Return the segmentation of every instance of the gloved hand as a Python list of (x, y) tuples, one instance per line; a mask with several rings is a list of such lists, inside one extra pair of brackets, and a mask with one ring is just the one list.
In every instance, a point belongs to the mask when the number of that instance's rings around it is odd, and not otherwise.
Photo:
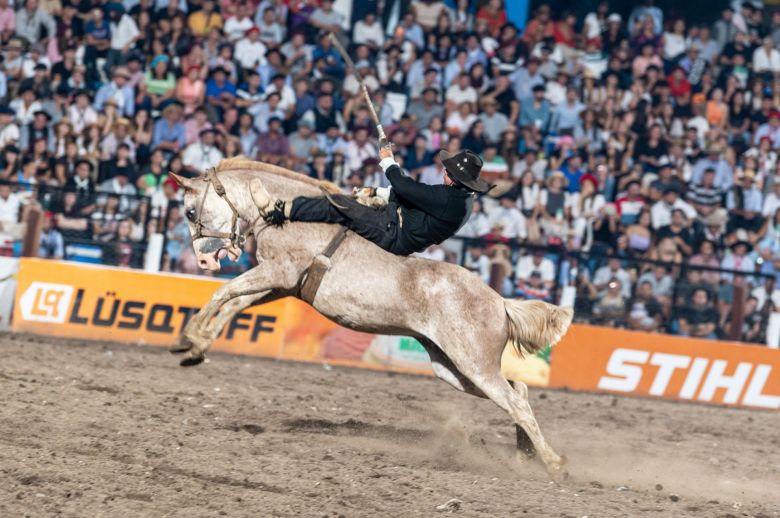
[(379, 154), (380, 160), (387, 158), (393, 158), (393, 153), (392, 144), (389, 143), (379, 148)]

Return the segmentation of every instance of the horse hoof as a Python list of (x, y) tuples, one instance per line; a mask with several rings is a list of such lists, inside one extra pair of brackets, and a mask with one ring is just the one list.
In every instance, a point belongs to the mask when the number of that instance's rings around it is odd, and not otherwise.
[(195, 344), (195, 343), (192, 339), (185, 335), (181, 335), (179, 338), (178, 343), (169, 348), (169, 352), (172, 354), (178, 354), (187, 352), (191, 350)]
[(570, 477), (568, 471), (565, 467), (566, 463), (566, 457), (561, 457), (559, 461), (552, 465), (548, 465), (547, 468), (548, 473), (552, 480), (558, 483), (561, 483)]
[(188, 367), (195, 366), (200, 364), (204, 361), (205, 357), (201, 355), (196, 356), (192, 356), (185, 358), (180, 361), (180, 366), (184, 367)]

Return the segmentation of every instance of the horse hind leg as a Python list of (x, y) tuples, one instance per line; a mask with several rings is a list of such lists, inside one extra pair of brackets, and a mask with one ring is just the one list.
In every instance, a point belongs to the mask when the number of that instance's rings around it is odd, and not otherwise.
[[(456, 358), (452, 363), (461, 376), (465, 376), (475, 388), (509, 414), (513, 420), (527, 435), (551, 477), (556, 480), (563, 480), (567, 475), (564, 466), (565, 460), (556, 453), (546, 441), (534, 416), (529, 403), (527, 386), (521, 382), (515, 382), (514, 388), (503, 376), (500, 369), (500, 358), (487, 364), (477, 361), (470, 357), (462, 358)], [(523, 458), (527, 458), (525, 452), (519, 451)], [(469, 349), (458, 349), (464, 351)]]
[(418, 339), (428, 353), (431, 362), (431, 366), (435, 376), (447, 383), (458, 390), (481, 398), (487, 398), (487, 396), (465, 376), (461, 374), (452, 362), (433, 341), (425, 338)]

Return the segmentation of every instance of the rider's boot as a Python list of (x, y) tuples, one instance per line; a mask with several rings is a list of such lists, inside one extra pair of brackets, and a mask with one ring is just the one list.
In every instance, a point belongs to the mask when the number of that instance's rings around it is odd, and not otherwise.
[(280, 199), (276, 199), (270, 195), (262, 184), (258, 182), (251, 187), (251, 194), (254, 202), (264, 220), (271, 225), (276, 226), (282, 226), (286, 220), (289, 220), (292, 203)]

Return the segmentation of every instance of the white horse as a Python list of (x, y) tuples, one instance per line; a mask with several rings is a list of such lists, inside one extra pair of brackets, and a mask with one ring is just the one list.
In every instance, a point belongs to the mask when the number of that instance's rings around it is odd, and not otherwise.
[(172, 175), (184, 189), (184, 211), (189, 221), (199, 265), (204, 269), (219, 270), (219, 260), (227, 255), (234, 260), (240, 256), (243, 234), (255, 234), (258, 265), (220, 287), (206, 306), (187, 325), (174, 352), (186, 353), (182, 365), (198, 364), (219, 332), (238, 312), (250, 306), (289, 296), (301, 297), (301, 280), (312, 271), (312, 263), (326, 266), (327, 270), (309, 302), (316, 310), (342, 326), (365, 332), (416, 337), (429, 353), (435, 375), (461, 391), (489, 399), (509, 413), (515, 423), (524, 429), (551, 475), (557, 478), (565, 476), (562, 459), (546, 442), (529, 405), (527, 387), (519, 382), (514, 387), (501, 375), (501, 355), (509, 340), (522, 352), (530, 353), (562, 339), (572, 319), (572, 311), (539, 301), (505, 300), (469, 271), (456, 265), (394, 255), (350, 232), (329, 260), (321, 256), (341, 227), (328, 224), (289, 222), (278, 228), (264, 224), (262, 218), (275, 198), (291, 199), (299, 195), (319, 195), (329, 185), (275, 166), (242, 159), (229, 159), (199, 178), (187, 179)]

